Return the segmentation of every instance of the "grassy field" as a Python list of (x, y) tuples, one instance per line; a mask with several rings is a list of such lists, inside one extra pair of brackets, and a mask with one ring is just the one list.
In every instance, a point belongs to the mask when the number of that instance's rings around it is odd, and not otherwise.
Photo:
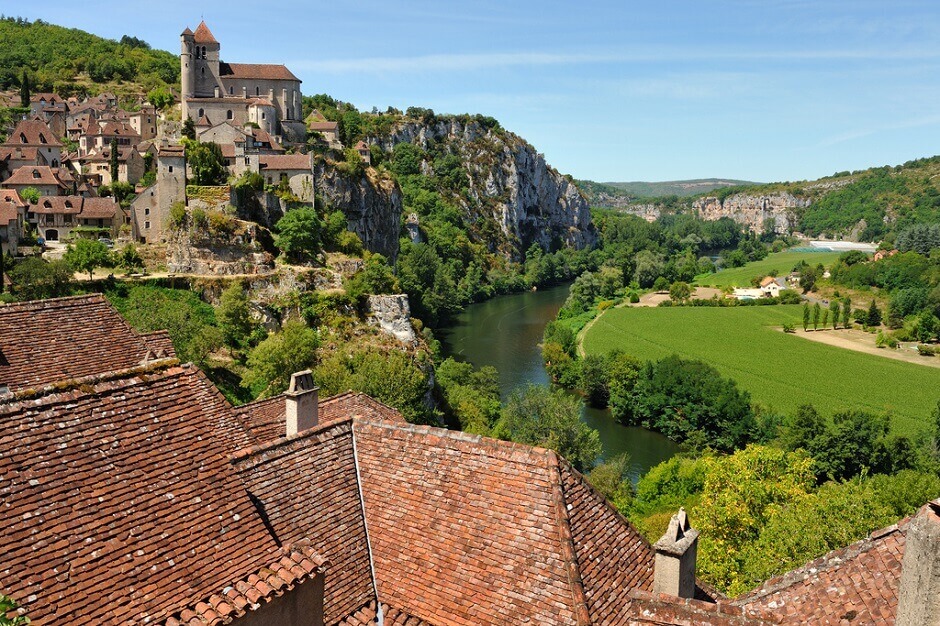
[[(668, 308), (618, 308), (605, 311), (585, 334), (582, 345), (588, 354), (605, 352), (617, 348), (642, 359), (657, 359), (675, 353), (682, 357), (708, 362), (749, 392), (756, 403), (791, 414), (799, 404), (810, 403), (826, 415), (849, 407), (874, 412), (890, 411), (893, 415), (892, 426), (899, 433), (914, 434), (925, 425), (940, 396), (940, 370), (800, 339), (802, 314), (800, 305), (727, 308), (684, 307)], [(788, 321), (799, 328), (796, 334), (785, 334), (776, 329)]]
[(764, 260), (751, 262), (739, 268), (728, 268), (713, 274), (704, 274), (697, 277), (695, 282), (699, 285), (720, 287), (750, 287), (752, 278), (759, 276), (765, 276), (775, 270), (778, 276), (786, 275), (802, 260), (814, 265), (820, 263), (828, 267), (839, 257), (841, 253), (824, 251), (820, 252), (801, 252), (785, 251), (769, 254)]

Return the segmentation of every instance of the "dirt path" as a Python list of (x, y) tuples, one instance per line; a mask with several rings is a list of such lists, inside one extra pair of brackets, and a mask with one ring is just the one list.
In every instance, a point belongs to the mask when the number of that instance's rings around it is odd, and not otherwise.
[(805, 332), (797, 330), (795, 336), (833, 346), (930, 367), (940, 368), (940, 358), (920, 356), (916, 351), (916, 343), (903, 343), (897, 349), (885, 348), (877, 348), (875, 344), (875, 335), (863, 331), (851, 329)]

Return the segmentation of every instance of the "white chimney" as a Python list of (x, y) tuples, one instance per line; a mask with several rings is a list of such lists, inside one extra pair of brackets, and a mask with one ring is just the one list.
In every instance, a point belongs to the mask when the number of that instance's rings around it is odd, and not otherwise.
[(896, 622), (896, 626), (940, 626), (940, 499), (928, 503), (923, 507), (909, 524), (906, 535), (901, 575)]
[(289, 389), (285, 393), (286, 436), (291, 436), (317, 426), (318, 422), (318, 388), (315, 384), (310, 369), (292, 374)]
[(678, 513), (672, 516), (667, 531), (653, 546), (655, 552), (653, 593), (661, 593), (684, 598), (694, 598), (698, 531), (691, 528), (684, 508), (680, 508)]

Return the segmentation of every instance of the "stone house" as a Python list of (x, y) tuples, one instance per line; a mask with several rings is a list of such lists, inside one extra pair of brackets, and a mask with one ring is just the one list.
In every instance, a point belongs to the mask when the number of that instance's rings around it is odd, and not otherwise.
[[(106, 146), (101, 148), (97, 148), (77, 159), (82, 167), (83, 174), (96, 186), (113, 184), (110, 164), (112, 147)], [(118, 181), (135, 185), (143, 176), (145, 172), (145, 161), (135, 146), (119, 146), (118, 151)]]
[(9, 177), (13, 172), (22, 167), (37, 166), (51, 166), (51, 162), (47, 160), (46, 154), (41, 148), (35, 147), (14, 145), (12, 146), (0, 146), (0, 182)]
[(338, 122), (329, 121), (315, 108), (305, 120), (309, 131), (320, 133), (331, 148), (338, 149), (342, 147), (339, 136), (339, 127)]
[(16, 192), (11, 190), (0, 190), (0, 252), (14, 255), (18, 254), (18, 243), (22, 234), (22, 225), (26, 212), (28, 204), (20, 198)]
[(365, 141), (360, 140), (356, 145), (354, 149), (358, 152), (361, 158), (366, 165), (371, 165), (371, 153), (369, 145), (364, 142)]
[(74, 192), (76, 188), (74, 179), (65, 168), (54, 168), (47, 166), (26, 166), (18, 169), (8, 178), (0, 184), (3, 188), (15, 190), (21, 192), (28, 188), (34, 188), (43, 196), (53, 196), (66, 195)]
[(106, 197), (96, 198), (87, 198), (80, 196), (52, 196), (42, 198), (37, 204), (28, 206), (28, 221), (35, 228), (37, 233), (47, 241), (71, 240), (75, 234), (72, 230), (79, 228), (85, 236), (96, 238), (100, 236), (117, 237), (126, 221), (125, 213), (114, 199)]
[(229, 121), (239, 128), (252, 121), (269, 133), (286, 136), (292, 141), (303, 142), (307, 131), (302, 120), (302, 98), (300, 88), (301, 81), (283, 65), (269, 64), (239, 64), (222, 62), (220, 58), (220, 44), (202, 21), (194, 32), (186, 28), (181, 35), (181, 55), (182, 115), (195, 121), (205, 117), (211, 125)]
[(100, 122), (95, 119), (90, 119), (84, 132), (79, 139), (79, 154), (83, 156), (110, 146), (115, 141), (119, 148), (135, 147), (141, 140), (141, 136), (129, 123), (122, 121), (108, 121)]
[(142, 190), (133, 201), (130, 208), (132, 233), (134, 240), (143, 243), (157, 243), (165, 240), (165, 233), (170, 217), (171, 206), (176, 203), (186, 204), (186, 162), (184, 146), (178, 145), (169, 145), (161, 144), (156, 146), (155, 164), (156, 168), (156, 175), (154, 184)]
[(139, 136), (139, 141), (144, 141), (156, 138), (157, 134), (157, 126), (158, 118), (156, 109), (151, 104), (147, 103), (142, 105), (138, 110), (127, 113), (127, 119), (130, 126)]
[(67, 111), (67, 104), (66, 100), (57, 94), (53, 93), (35, 93), (30, 98), (30, 117), (35, 117), (41, 114), (42, 112), (51, 107), (64, 107)]
[(313, 203), (314, 199), (314, 185), (312, 161), (312, 155), (302, 154), (292, 154), (288, 155), (258, 155), (258, 170), (267, 185), (277, 185), (284, 181), (286, 181), (292, 193), (303, 202)]
[(6, 142), (0, 145), (5, 148), (19, 147), (24, 148), (35, 148), (42, 153), (42, 157), (50, 167), (58, 167), (62, 161), (62, 144), (55, 134), (42, 119), (20, 120), (8, 137)]

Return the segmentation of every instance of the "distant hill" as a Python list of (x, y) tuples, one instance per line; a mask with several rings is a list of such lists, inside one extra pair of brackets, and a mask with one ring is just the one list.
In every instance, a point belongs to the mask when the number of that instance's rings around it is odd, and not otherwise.
[(758, 184), (753, 182), (733, 179), (713, 178), (706, 179), (680, 180), (674, 181), (652, 182), (635, 181), (631, 182), (606, 182), (601, 184), (605, 186), (620, 190), (636, 198), (647, 198), (669, 196), (673, 195), (683, 197), (695, 196), (720, 188), (732, 186), (748, 186)]
[(74, 93), (97, 94), (104, 91), (111, 91), (119, 95), (131, 93), (144, 93), (157, 87), (173, 87), (178, 89), (180, 65), (178, 56), (165, 51), (152, 49), (149, 44), (135, 37), (125, 35), (120, 41), (103, 38), (81, 30), (54, 25), (38, 20), (31, 22), (22, 18), (0, 17), (0, 86), (0, 90), (19, 89), (22, 71), (27, 70), (33, 92), (54, 91), (65, 97)]

